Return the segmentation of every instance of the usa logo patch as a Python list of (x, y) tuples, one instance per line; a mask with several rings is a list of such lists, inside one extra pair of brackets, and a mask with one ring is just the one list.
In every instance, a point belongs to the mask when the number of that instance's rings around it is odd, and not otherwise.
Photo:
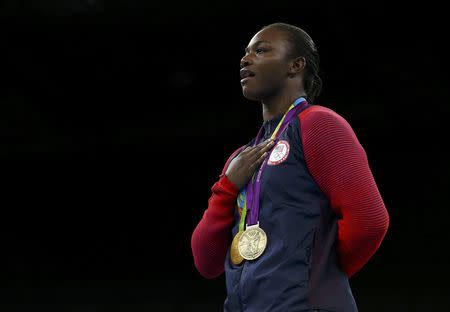
[(280, 140), (273, 149), (271, 153), (268, 161), (268, 165), (277, 165), (283, 162), (287, 159), (290, 150), (290, 146), (288, 142), (284, 140)]

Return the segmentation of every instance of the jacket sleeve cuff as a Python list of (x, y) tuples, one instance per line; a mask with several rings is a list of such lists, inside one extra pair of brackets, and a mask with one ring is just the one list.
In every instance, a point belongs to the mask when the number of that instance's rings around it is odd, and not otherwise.
[(221, 174), (218, 183), (225, 192), (236, 197), (239, 191), (239, 190), (235, 184), (229, 180), (229, 179), (225, 174)]

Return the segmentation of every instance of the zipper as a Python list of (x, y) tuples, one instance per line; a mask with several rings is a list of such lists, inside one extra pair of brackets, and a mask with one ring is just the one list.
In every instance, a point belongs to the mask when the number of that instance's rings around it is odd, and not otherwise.
[(239, 280), (238, 297), (241, 310), (242, 310), (244, 305), (242, 296), (243, 292), (244, 289), (242, 285), (243, 277), (245, 277), (245, 273), (248, 261), (244, 259), (244, 263), (242, 264), (242, 268), (240, 274)]

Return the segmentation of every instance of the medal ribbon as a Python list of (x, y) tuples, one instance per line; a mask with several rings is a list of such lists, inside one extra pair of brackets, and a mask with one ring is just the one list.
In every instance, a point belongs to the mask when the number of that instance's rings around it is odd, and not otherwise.
[[(247, 226), (258, 224), (259, 212), (259, 200), (261, 188), (261, 177), (271, 153), (268, 153), (256, 174), (256, 179), (254, 174), (250, 182), (247, 184), (245, 198), (245, 205), (241, 215), (241, 220), (239, 230), (241, 230), (241, 222), (243, 228), (245, 216), (244, 210), (250, 210)], [(278, 124), (271, 137), (276, 141), (287, 127), (292, 118), (298, 114), (298, 111), (307, 103), (306, 98), (300, 97), (291, 105)], [(259, 131), (253, 146), (256, 146), (260, 141), (262, 137), (264, 127), (262, 126)]]
[(239, 195), (238, 200), (238, 207), (242, 208), (239, 226), (238, 231), (244, 231), (244, 226), (246, 215), (247, 210), (246, 195), (245, 189), (243, 189)]

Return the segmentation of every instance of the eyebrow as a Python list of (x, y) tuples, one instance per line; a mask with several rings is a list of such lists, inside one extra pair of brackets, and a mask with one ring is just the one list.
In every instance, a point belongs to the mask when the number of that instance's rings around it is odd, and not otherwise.
[[(265, 40), (261, 40), (256, 42), (252, 45), (255, 46), (257, 46), (262, 43), (270, 43), (270, 42)], [(246, 51), (248, 54), (249, 47), (246, 47), (245, 49), (245, 53)]]

